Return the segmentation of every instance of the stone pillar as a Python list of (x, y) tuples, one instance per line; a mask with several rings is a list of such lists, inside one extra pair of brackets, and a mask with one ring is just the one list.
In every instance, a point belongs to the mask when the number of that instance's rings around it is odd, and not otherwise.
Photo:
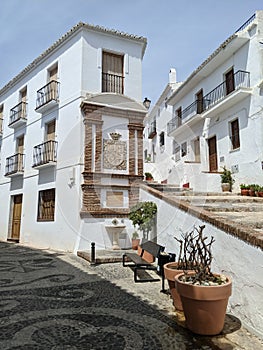
[(135, 131), (136, 127), (134, 125), (130, 124), (128, 125), (129, 131), (129, 175), (135, 175)]

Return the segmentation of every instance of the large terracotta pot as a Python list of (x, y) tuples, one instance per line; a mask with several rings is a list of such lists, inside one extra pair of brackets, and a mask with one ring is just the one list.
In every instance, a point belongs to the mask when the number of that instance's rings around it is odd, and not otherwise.
[(229, 298), (232, 290), (232, 282), (230, 278), (226, 278), (228, 283), (216, 286), (201, 286), (184, 283), (180, 279), (183, 274), (175, 276), (175, 284), (177, 291), (181, 298), (187, 326), (192, 332), (202, 335), (214, 335), (218, 334), (223, 330), (226, 310)]
[(179, 270), (177, 269), (178, 263), (176, 262), (170, 262), (168, 263), (167, 263), (163, 266), (164, 270), (164, 275), (168, 282), (169, 287), (171, 295), (173, 299), (173, 303), (175, 308), (180, 311), (184, 310), (183, 309), (183, 308), (180, 296), (177, 291), (175, 287), (175, 278), (178, 274), (182, 274), (184, 272), (183, 270)]

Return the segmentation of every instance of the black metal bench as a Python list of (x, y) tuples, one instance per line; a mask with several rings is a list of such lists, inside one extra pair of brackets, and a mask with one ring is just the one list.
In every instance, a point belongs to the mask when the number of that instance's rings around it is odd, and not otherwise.
[[(139, 279), (137, 274), (138, 270), (157, 270), (157, 266), (152, 263), (160, 256), (160, 253), (164, 251), (165, 247), (162, 246), (154, 242), (150, 241), (146, 241), (140, 246), (137, 253), (124, 253), (122, 261), (124, 267), (129, 266), (134, 267), (134, 282), (142, 282), (159, 281), (159, 279), (150, 278)], [(126, 264), (128, 259), (130, 263)]]

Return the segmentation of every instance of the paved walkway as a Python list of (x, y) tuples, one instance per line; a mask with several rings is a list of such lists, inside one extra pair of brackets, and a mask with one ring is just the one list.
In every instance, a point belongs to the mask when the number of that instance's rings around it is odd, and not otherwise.
[(58, 253), (36, 250), (10, 243), (0, 242), (0, 349), (47, 350), (52, 349), (56, 350), (93, 349), (135, 350), (186, 349), (196, 350), (223, 349), (227, 350), (242, 349), (250, 349), (257, 350), (262, 349), (263, 344), (255, 337), (242, 328), (238, 319), (227, 315), (226, 324), (222, 335), (214, 337), (203, 337), (194, 335), (184, 328), (184, 322), (182, 316), (175, 313), (169, 296), (160, 292), (162, 282), (142, 283), (133, 283), (133, 274), (130, 268), (123, 268), (120, 263), (98, 265), (93, 267), (86, 261), (71, 254)]

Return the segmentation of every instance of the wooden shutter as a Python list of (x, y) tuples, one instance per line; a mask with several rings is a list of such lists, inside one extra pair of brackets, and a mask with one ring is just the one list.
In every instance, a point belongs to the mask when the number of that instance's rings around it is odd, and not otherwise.
[(46, 135), (46, 139), (47, 141), (52, 140), (54, 141), (55, 140), (55, 136), (56, 122), (54, 119), (53, 121), (47, 124)]
[(41, 221), (54, 221), (55, 201), (55, 189), (50, 189), (48, 190), (40, 191), (39, 196), (39, 201), (38, 220)]
[(234, 77), (234, 73), (233, 68), (228, 72), (226, 73), (225, 77), (226, 91), (226, 95), (230, 94), (231, 92), (235, 90)]
[(57, 81), (58, 66), (57, 68), (57, 66), (53, 68), (49, 71), (49, 81)]
[(104, 73), (112, 74), (120, 76), (124, 75), (123, 74), (123, 56), (105, 52), (104, 51), (103, 56), (102, 69)]

